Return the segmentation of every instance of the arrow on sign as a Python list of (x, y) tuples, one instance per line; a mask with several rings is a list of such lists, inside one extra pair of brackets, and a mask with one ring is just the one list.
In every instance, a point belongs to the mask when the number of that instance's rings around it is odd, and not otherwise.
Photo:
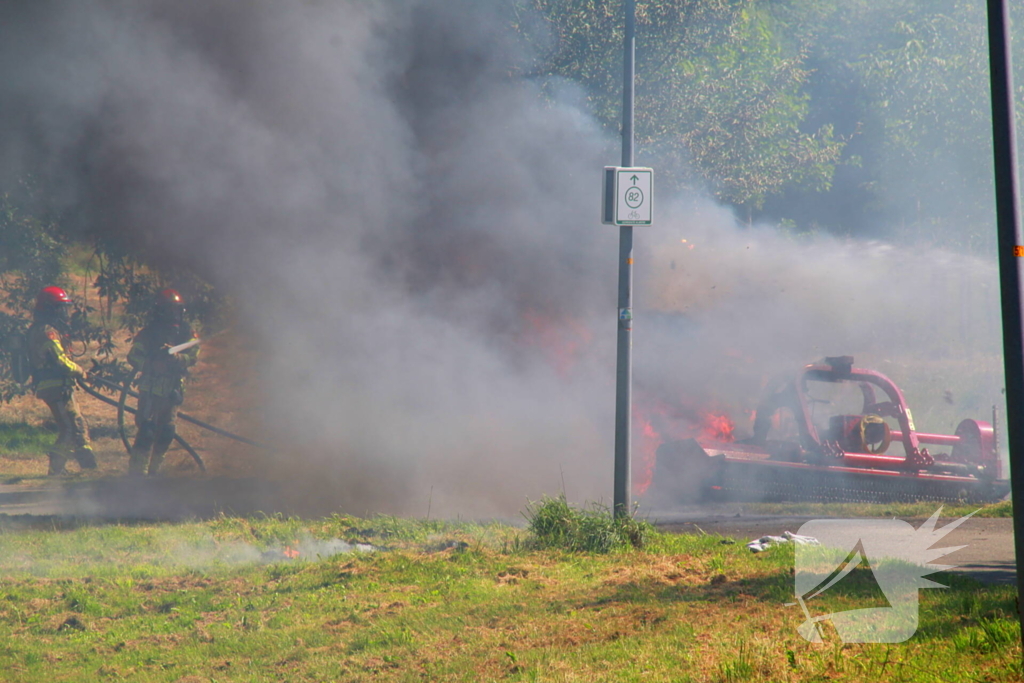
[(639, 180), (638, 176), (634, 174), (631, 178), (631, 179), (634, 185)]

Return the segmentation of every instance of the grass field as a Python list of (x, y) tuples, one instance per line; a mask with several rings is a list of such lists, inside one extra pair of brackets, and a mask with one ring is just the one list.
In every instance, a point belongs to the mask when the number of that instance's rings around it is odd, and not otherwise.
[[(756, 555), (717, 536), (682, 536), (654, 533), (645, 548), (593, 553), (538, 548), (527, 530), (503, 526), (338, 516), (315, 521), (279, 518), (228, 518), (178, 525), (120, 525), (30, 529), (3, 522), (0, 537), (0, 681), (137, 681), (650, 681), (1019, 681), (1021, 653), (1012, 587), (985, 586), (960, 576), (939, 575), (949, 590), (922, 590), (921, 627), (909, 642), (893, 645), (844, 645), (834, 636), (817, 645), (804, 641), (796, 631), (804, 616), (793, 602), (793, 549), (783, 546)], [(863, 606), (862, 580), (855, 578), (845, 593), (835, 593), (829, 609)]]
[(0, 422), (0, 457), (13, 459), (40, 458), (41, 454), (45, 454), (52, 447), (54, 440), (52, 425), (31, 424), (26, 421), (22, 420), (15, 422)]

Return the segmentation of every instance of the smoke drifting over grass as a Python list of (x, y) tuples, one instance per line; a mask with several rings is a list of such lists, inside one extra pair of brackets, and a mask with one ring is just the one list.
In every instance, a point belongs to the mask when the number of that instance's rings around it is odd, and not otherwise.
[[(11, 4), (0, 10), (0, 105), (8, 122), (0, 135), (0, 176), (6, 181), (31, 171), (47, 179), (72, 218), (97, 234), (122, 236), (169, 260), (188, 262), (231, 293), (264, 352), (265, 428), (284, 448), (278, 472), (301, 478), (303, 495), (314, 509), (452, 515), (514, 514), (526, 499), (567, 486), (570, 497), (605, 498), (610, 490), (614, 368), (616, 230), (597, 224), (600, 168), (617, 160), (616, 141), (603, 137), (571, 83), (546, 90), (521, 76), (531, 59), (507, 28), (505, 3), (462, 0), (280, 2), (84, 0)], [(755, 388), (766, 369), (859, 349), (910, 348), (934, 324), (923, 313), (943, 310), (933, 273), (993, 281), (992, 267), (824, 238), (799, 244), (770, 230), (741, 228), (723, 209), (659, 197), (658, 227), (637, 230), (637, 306), (662, 312), (636, 322), (637, 391), (703, 398)], [(714, 381), (740, 358), (749, 384)]]
[(177, 572), (183, 569), (199, 569), (206, 570), (229, 567), (315, 561), (339, 555), (375, 552), (377, 548), (367, 543), (350, 543), (340, 539), (317, 539), (304, 532), (297, 533), (291, 541), (271, 540), (261, 543), (221, 538), (202, 528), (180, 526), (140, 530), (130, 527), (95, 529), (77, 534), (64, 534), (65, 538), (52, 542), (39, 542), (33, 545), (22, 542), (0, 553), (0, 568), (8, 575), (23, 573), (56, 578), (64, 576), (108, 574), (126, 570), (141, 577)]

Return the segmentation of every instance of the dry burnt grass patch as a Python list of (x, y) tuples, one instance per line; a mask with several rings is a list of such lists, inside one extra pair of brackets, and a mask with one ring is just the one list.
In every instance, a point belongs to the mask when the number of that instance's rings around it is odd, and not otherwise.
[[(795, 632), (804, 615), (792, 606), (792, 549), (783, 547), (756, 555), (716, 537), (652, 534), (645, 548), (596, 553), (532, 548), (528, 532), (504, 526), (343, 517), (315, 520), (226, 517), (201, 523), (0, 532), (0, 680), (33, 681), (131, 680), (136, 681), (710, 681), (1018, 681), (1020, 652), (1011, 587), (985, 587), (966, 578), (942, 576), (952, 589), (922, 591), (921, 629), (908, 643), (893, 645), (843, 645), (834, 636), (819, 645), (806, 642)], [(375, 551), (289, 558), (275, 550), (298, 539), (374, 544)], [(842, 610), (858, 606), (860, 583), (829, 605)], [(212, 551), (250, 546), (248, 555)]]

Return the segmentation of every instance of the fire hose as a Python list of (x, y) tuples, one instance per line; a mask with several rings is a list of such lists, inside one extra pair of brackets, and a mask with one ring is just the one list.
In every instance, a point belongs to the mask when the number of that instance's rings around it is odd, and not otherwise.
[[(270, 446), (261, 443), (233, 433), (197, 419), (183, 412), (177, 412), (178, 417), (185, 421), (225, 437), (263, 449), (270, 450)], [(91, 380), (105, 385), (112, 389), (122, 392), (123, 395), (138, 399), (140, 394), (129, 389), (126, 383), (123, 387), (112, 382), (96, 377), (90, 377)], [(124, 409), (133, 414), (135, 411), (127, 407)]]
[[(92, 396), (118, 409), (118, 427), (122, 442), (129, 453), (131, 449), (124, 427), (124, 412), (135, 414), (137, 410), (126, 406), (126, 400), (128, 396), (139, 399), (139, 394), (130, 389), (131, 377), (126, 378), (121, 386), (102, 378), (91, 376), (90, 381), (104, 385), (111, 389), (118, 391), (120, 395), (117, 401), (103, 395), (83, 382), (80, 383), (84, 390)], [(233, 433), (197, 419), (183, 412), (179, 412), (178, 417), (185, 421), (225, 437), (260, 448), (270, 450), (269, 446)], [(187, 451), (197, 463), (201, 470), (205, 472), (205, 466), (201, 458), (180, 435), (175, 435), (175, 441)]]
[(123, 390), (120, 394), (117, 406), (117, 423), (119, 435), (126, 451), (131, 455), (131, 446), (128, 439), (124, 420), (124, 416), (126, 405), (127, 392), (130, 388), (131, 376), (124, 379)]
[[(131, 448), (124, 430), (124, 423), (123, 416), (125, 411), (134, 414), (138, 411), (125, 405), (125, 397), (123, 393), (121, 399), (117, 401), (103, 395), (82, 381), (78, 384), (91, 396), (103, 402), (118, 408), (118, 424), (120, 436), (127, 452), (131, 454)], [(205, 463), (199, 455), (184, 438), (176, 434), (173, 440), (188, 452), (204, 474), (206, 471)], [(111, 384), (97, 378), (93, 380)]]

